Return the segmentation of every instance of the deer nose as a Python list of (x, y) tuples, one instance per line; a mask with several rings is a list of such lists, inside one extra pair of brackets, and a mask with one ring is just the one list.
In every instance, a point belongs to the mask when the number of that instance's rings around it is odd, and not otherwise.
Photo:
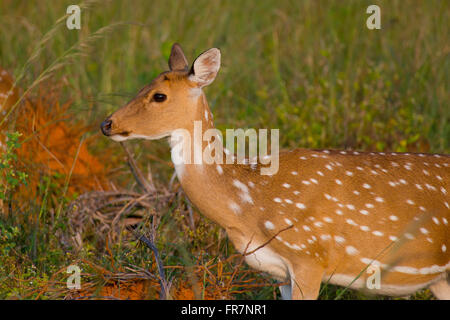
[(102, 132), (105, 136), (110, 136), (111, 134), (112, 124), (112, 120), (109, 119), (111, 118), (107, 118), (106, 120), (102, 122), (100, 127)]

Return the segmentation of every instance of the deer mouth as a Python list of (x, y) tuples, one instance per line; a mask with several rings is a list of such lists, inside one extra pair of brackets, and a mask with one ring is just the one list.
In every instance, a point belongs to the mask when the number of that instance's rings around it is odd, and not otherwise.
[(128, 140), (130, 136), (131, 133), (127, 131), (125, 131), (120, 133), (109, 135), (108, 137), (113, 140), (118, 142)]

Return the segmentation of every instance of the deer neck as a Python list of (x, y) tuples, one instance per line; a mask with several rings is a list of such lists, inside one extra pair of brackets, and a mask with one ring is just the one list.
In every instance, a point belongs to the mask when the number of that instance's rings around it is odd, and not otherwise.
[[(209, 143), (206, 138), (208, 135), (207, 131), (214, 128), (212, 115), (205, 97), (202, 92), (199, 96), (192, 121), (184, 130), (185, 134), (184, 138), (172, 133), (170, 141), (172, 156), (177, 176), (182, 186), (184, 191), (194, 205), (207, 217), (228, 230), (236, 227), (236, 220), (241, 214), (239, 206), (237, 205), (238, 199), (234, 201), (230, 198), (234, 196), (232, 190), (233, 176), (238, 176), (242, 166), (231, 164), (224, 164), (226, 160), (227, 151), (221, 150), (223, 164), (214, 162), (209, 164), (205, 162), (203, 158), (199, 159), (208, 147)], [(180, 161), (179, 156), (188, 149), (187, 154), (190, 154), (190, 162)], [(217, 140), (222, 144), (221, 136), (214, 135)], [(227, 210), (223, 210), (226, 206)]]

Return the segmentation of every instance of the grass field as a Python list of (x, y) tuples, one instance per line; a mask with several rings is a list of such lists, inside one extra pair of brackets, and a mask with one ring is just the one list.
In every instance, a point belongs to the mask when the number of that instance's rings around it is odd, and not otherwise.
[[(48, 114), (46, 118), (60, 121), (75, 129), (72, 160), (81, 155), (80, 141), (85, 142), (90, 154), (98, 159), (101, 184), (78, 184), (72, 177), (71, 160), (63, 171), (47, 169), (38, 172), (33, 164), (35, 157), (11, 159), (12, 166), (0, 169), (0, 184), (10, 183), (5, 177), (23, 172), (28, 186), (4, 186), (8, 196), (0, 212), (0, 299), (37, 299), (87, 297), (158, 298), (160, 290), (154, 254), (123, 228), (115, 228), (107, 216), (118, 210), (101, 211), (94, 219), (74, 223), (74, 213), (84, 211), (72, 204), (83, 192), (103, 189), (140, 192), (127, 165), (123, 148), (100, 135), (98, 127), (106, 116), (133, 97), (138, 90), (167, 68), (167, 60), (172, 43), (179, 42), (190, 60), (210, 47), (219, 47), (222, 53), (222, 68), (214, 83), (205, 90), (218, 128), (279, 128), (281, 147), (331, 148), (381, 151), (450, 153), (450, 3), (446, 1), (257, 1), (155, 1), (87, 1), (81, 5), (81, 30), (67, 30), (64, 16), (71, 1), (25, 1), (3, 0), (0, 4), (0, 66), (11, 72), (31, 105), (28, 109), (20, 102), (10, 114), (0, 113), (0, 136), (18, 130), (22, 146), (11, 149), (19, 154), (35, 136), (28, 131), (23, 112), (39, 105)], [(128, 143), (145, 175), (150, 162), (152, 176), (161, 196), (126, 214), (142, 220), (139, 230), (150, 233), (157, 246), (173, 298), (211, 298), (272, 299), (279, 296), (276, 284), (265, 275), (251, 270), (237, 256), (227, 259), (235, 252), (224, 231), (191, 209), (175, 180), (169, 189), (172, 172), (169, 149), (165, 141), (138, 141)], [(320, 299), (368, 299), (373, 297), (325, 284)], [(67, 265), (78, 264), (83, 272), (81, 291), (70, 291), (65, 287)], [(368, 30), (366, 9), (371, 3), (381, 6), (381, 30)], [(60, 108), (48, 97), (53, 91), (61, 105), (67, 102), (67, 108)], [(422, 291), (414, 299), (431, 299), (430, 292)], [(92, 208), (93, 204), (79, 200), (77, 205)], [(131, 200), (136, 195), (121, 194)]]

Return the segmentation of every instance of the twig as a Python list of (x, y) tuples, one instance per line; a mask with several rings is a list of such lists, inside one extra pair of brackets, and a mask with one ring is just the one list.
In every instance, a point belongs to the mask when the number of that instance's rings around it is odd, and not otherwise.
[(156, 189), (153, 183), (145, 178), (141, 171), (138, 167), (135, 161), (133, 156), (126, 145), (122, 142), (120, 142), (120, 144), (124, 150), (127, 156), (127, 161), (130, 168), (137, 182), (143, 190), (147, 193), (153, 193), (157, 190)]
[(262, 248), (268, 244), (282, 232), (283, 232), (293, 227), (293, 225), (291, 225), (287, 227), (282, 229), (271, 237), (270, 239), (265, 242), (264, 243), (253, 250), (249, 252), (246, 252), (247, 248), (251, 241), (247, 244), (247, 246), (243, 254), (241, 255), (246, 256), (252, 254), (258, 250)]
[(112, 222), (112, 227), (114, 227), (121, 216), (129, 207), (140, 201), (144, 199), (149, 195), (145, 194), (140, 197), (136, 199), (134, 199), (124, 205), (121, 210), (117, 213)]
[(144, 235), (143, 234), (139, 235), (137, 232), (130, 228), (128, 228), (135, 236), (139, 241), (143, 242), (146, 246), (152, 250), (158, 267), (159, 279), (161, 290), (161, 294), (160, 299), (164, 301), (167, 297), (167, 291), (168, 287), (164, 271), (164, 267), (161, 261), (158, 250), (152, 241), (151, 241)]
[(193, 215), (193, 211), (192, 206), (188, 198), (186, 196), (185, 199), (187, 204), (189, 216), (189, 222), (191, 230), (195, 230), (195, 224)]

